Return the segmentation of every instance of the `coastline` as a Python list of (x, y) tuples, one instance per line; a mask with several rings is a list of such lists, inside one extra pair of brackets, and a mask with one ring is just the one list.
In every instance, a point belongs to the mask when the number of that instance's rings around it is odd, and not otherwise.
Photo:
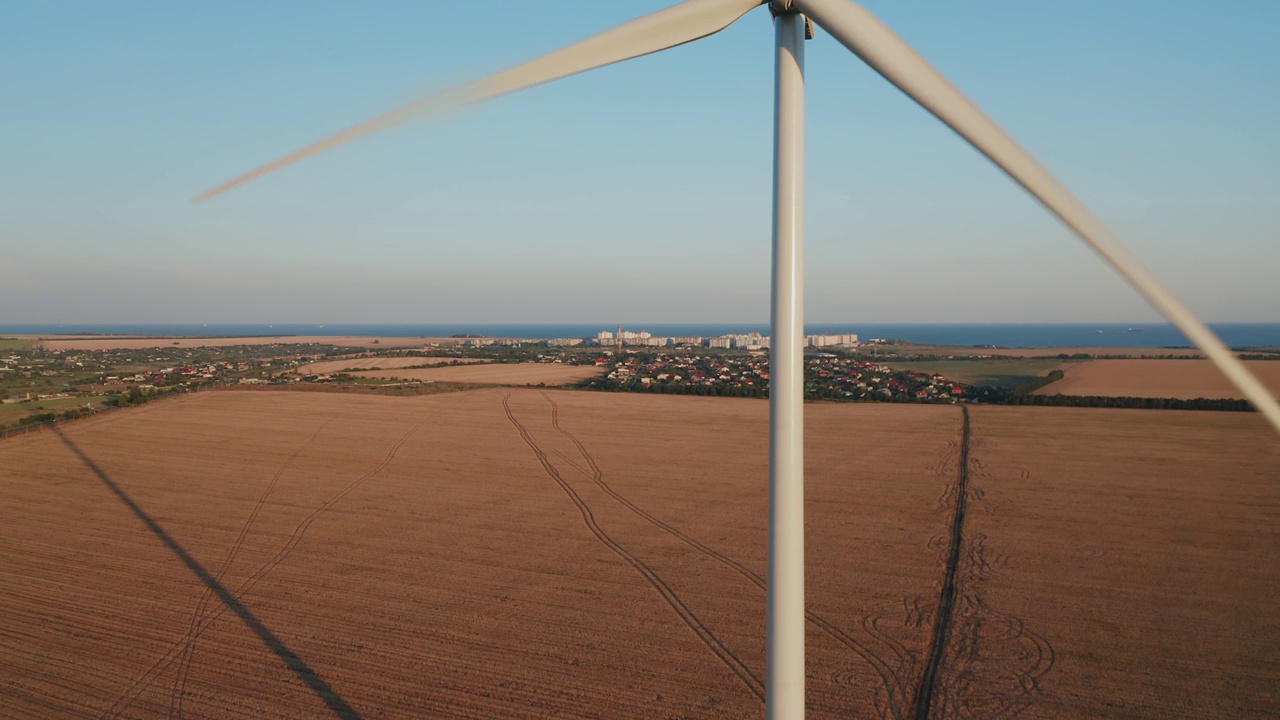
[[(86, 347), (89, 341), (111, 342), (114, 347), (130, 347), (122, 343), (167, 341), (171, 344), (217, 346), (230, 344), (311, 343), (407, 347), (422, 343), (444, 344), (461, 340), (463, 336), (520, 340), (542, 340), (560, 338), (594, 338), (600, 331), (615, 331), (619, 325), (581, 324), (289, 324), (263, 325), (237, 324), (157, 324), (151, 325), (99, 324), (0, 324), (0, 336)], [(1097, 354), (1124, 349), (1145, 350), (1148, 355), (1175, 354), (1194, 349), (1172, 326), (1160, 324), (906, 324), (808, 323), (807, 334), (857, 334), (864, 344), (874, 339), (901, 341), (915, 345), (942, 347), (967, 354), (1009, 354), (1062, 352)], [(754, 332), (768, 333), (768, 325), (754, 324), (635, 323), (621, 326), (630, 331), (646, 330), (657, 336), (684, 337), (709, 337)], [(1211, 325), (1229, 347), (1238, 348), (1280, 348), (1280, 323), (1215, 323)]]

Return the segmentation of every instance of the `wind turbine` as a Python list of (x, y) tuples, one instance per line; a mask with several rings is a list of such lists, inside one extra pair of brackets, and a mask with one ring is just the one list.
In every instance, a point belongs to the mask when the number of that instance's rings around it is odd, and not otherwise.
[(1182, 331), (1280, 432), (1280, 404), (1204, 324), (1151, 276), (1096, 218), (1025, 151), (916, 52), (867, 10), (849, 0), (686, 0), (557, 51), (397, 109), (283, 157), (195, 197), (200, 202), (280, 168), (371, 133), (599, 67), (678, 46), (721, 31), (758, 6), (768, 5), (775, 22), (775, 106), (770, 411), (770, 503), (768, 559), (766, 712), (769, 719), (800, 718), (804, 716), (803, 447), (803, 275), (804, 42), (816, 24), (986, 156), (1088, 244), (1169, 321)]

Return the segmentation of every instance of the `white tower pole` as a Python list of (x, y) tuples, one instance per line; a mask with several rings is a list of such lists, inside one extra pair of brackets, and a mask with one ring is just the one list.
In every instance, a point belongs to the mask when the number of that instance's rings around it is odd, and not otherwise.
[(800, 720), (805, 715), (805, 662), (803, 434), (804, 367), (803, 360), (803, 261), (804, 58), (805, 18), (784, 8), (776, 11), (775, 25), (776, 37), (773, 265), (770, 358), (770, 492), (767, 613), (766, 706), (768, 720)]

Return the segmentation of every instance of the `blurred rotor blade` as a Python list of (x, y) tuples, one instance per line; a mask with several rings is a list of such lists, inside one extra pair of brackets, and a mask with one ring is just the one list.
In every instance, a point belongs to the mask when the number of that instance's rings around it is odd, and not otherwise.
[(949, 126), (1031, 194), (1098, 253), (1157, 310), (1198, 347), (1280, 433), (1280, 407), (1275, 398), (1209, 329), (1171, 293), (1165, 289), (1109, 231), (1032, 157), (905, 42), (867, 10), (848, 0), (794, 0), (794, 5), (895, 86)]
[(687, 0), (681, 3), (634, 20), (575, 44), (525, 63), (429, 97), (354, 126), (336, 135), (306, 147), (196, 196), (192, 202), (201, 202), (237, 186), (298, 161), (369, 134), (427, 116), (444, 112), (603, 66), (671, 48), (719, 32), (760, 4), (764, 0)]

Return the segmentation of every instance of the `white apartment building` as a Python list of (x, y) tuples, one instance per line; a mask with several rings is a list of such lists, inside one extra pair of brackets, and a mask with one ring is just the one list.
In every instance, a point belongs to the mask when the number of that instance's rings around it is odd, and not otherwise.
[(849, 345), (856, 345), (858, 342), (858, 334), (838, 334), (836, 335), (810, 335), (806, 337), (806, 346), (811, 347), (823, 347)]

